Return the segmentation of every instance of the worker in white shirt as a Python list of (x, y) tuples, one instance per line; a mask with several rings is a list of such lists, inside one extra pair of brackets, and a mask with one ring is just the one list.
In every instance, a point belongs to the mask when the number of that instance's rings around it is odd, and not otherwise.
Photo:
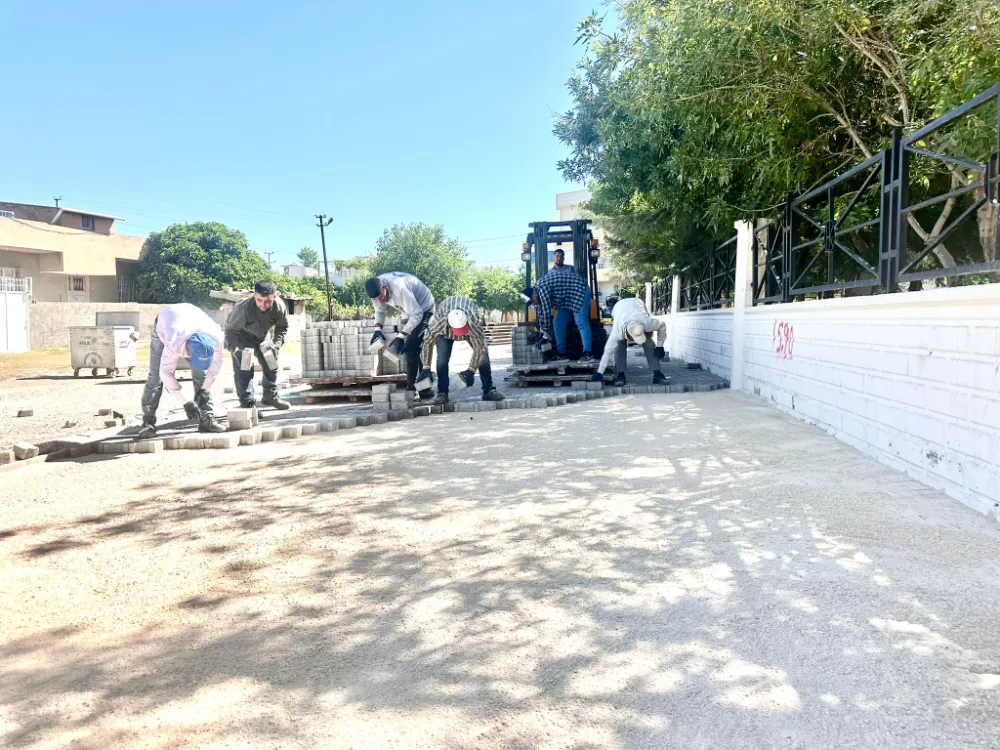
[[(666, 325), (663, 321), (652, 318), (648, 313), (643, 303), (637, 298), (626, 298), (617, 302), (612, 310), (613, 325), (600, 362), (594, 380), (603, 379), (603, 374), (614, 355), (615, 373), (614, 385), (618, 386), (626, 384), (626, 370), (627, 346), (630, 341), (642, 346), (650, 369), (653, 373), (653, 384), (662, 384), (666, 379), (660, 370), (660, 363), (665, 355), (664, 345), (666, 337)], [(657, 342), (655, 348), (651, 337), (655, 331)]]
[[(164, 388), (182, 403), (188, 418), (199, 422), (199, 432), (216, 433), (225, 431), (225, 427), (215, 418), (210, 390), (222, 367), (224, 352), (222, 330), (207, 314), (192, 304), (182, 303), (168, 306), (155, 318), (150, 345), (150, 360), (149, 373), (142, 397), (143, 425), (139, 433), (139, 437), (153, 437), (156, 433), (156, 412)], [(189, 359), (195, 389), (193, 399), (186, 399), (176, 376), (178, 361), (183, 358)]]
[[(417, 376), (421, 369), (420, 352), (426, 327), (434, 312), (435, 304), (433, 295), (424, 283), (414, 276), (401, 272), (390, 272), (367, 280), (365, 285), (366, 293), (372, 300), (375, 311), (375, 324), (378, 329), (371, 339), (371, 345), (379, 340), (386, 341), (381, 329), (386, 319), (388, 305), (401, 311), (404, 320), (401, 332), (387, 345), (387, 351), (396, 356), (405, 356), (406, 368), (406, 390), (414, 390)], [(433, 399), (433, 390), (429, 388), (420, 393), (422, 399)]]

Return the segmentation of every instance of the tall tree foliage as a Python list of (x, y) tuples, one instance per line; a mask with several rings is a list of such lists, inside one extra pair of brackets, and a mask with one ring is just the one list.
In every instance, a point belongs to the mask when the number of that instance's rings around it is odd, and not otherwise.
[(210, 304), (209, 291), (226, 287), (241, 289), (251, 287), (257, 280), (273, 275), (264, 259), (248, 248), (245, 234), (215, 222), (198, 222), (186, 224), (174, 224), (162, 231), (151, 233), (143, 248), (138, 267), (138, 297), (140, 302), (159, 303), (189, 302), (201, 305)]
[[(579, 24), (580, 40), (588, 44), (588, 54), (569, 83), (575, 106), (558, 121), (555, 133), (571, 148), (571, 156), (559, 165), (569, 180), (592, 180), (596, 193), (589, 206), (615, 238), (616, 262), (624, 271), (657, 271), (692, 259), (707, 247), (732, 235), (732, 221), (768, 215), (789, 195), (816, 186), (885, 147), (895, 126), (909, 130), (936, 118), (1000, 79), (1000, 6), (993, 0), (692, 0), (618, 0), (618, 28), (608, 33), (602, 20), (592, 15)], [(988, 151), (985, 122), (994, 112), (950, 130), (945, 139), (926, 145), (983, 158)], [(942, 192), (968, 181), (969, 173), (937, 165), (914, 166), (917, 191)], [(935, 237), (958, 207), (953, 200), (911, 217), (910, 232), (925, 239)], [(944, 245), (935, 252), (942, 266), (956, 262)], [(981, 212), (979, 227), (991, 227), (991, 214)]]
[(460, 241), (447, 237), (442, 226), (430, 226), (420, 223), (412, 223), (407, 225), (396, 225), (386, 230), (376, 244), (376, 252), (369, 266), (373, 275), (394, 271), (410, 273), (423, 281), (431, 291), (438, 302), (452, 294), (468, 294), (470, 287), (469, 264), (466, 258), (466, 248)]
[(520, 295), (524, 285), (524, 281), (522, 277), (502, 268), (488, 268), (477, 271), (473, 276), (472, 283), (472, 298), (476, 305), (485, 311), (513, 312), (523, 309), (524, 305)]

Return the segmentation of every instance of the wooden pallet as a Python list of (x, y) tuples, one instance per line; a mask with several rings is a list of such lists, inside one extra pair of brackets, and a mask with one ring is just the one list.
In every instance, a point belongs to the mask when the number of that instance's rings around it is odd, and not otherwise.
[(303, 392), (302, 396), (307, 404), (313, 404), (334, 399), (345, 399), (351, 402), (370, 401), (372, 394), (371, 387), (362, 387), (341, 387), (319, 390), (312, 390)]
[(539, 385), (554, 386), (570, 385), (575, 381), (589, 381), (594, 373), (588, 373), (557, 375), (549, 374), (525, 375), (518, 373), (508, 376), (505, 380), (511, 382), (516, 387), (520, 388)]
[(301, 378), (297, 379), (297, 383), (315, 386), (319, 385), (352, 386), (371, 385), (389, 383), (406, 383), (406, 374), (393, 374), (391, 375), (357, 376), (341, 376), (325, 378)]
[(573, 374), (584, 374), (591, 375), (595, 372), (599, 362), (595, 360), (592, 364), (580, 364), (576, 361), (572, 361), (557, 363), (552, 362), (537, 364), (514, 365), (513, 369), (518, 373), (526, 375), (539, 372), (553, 372), (560, 375)]

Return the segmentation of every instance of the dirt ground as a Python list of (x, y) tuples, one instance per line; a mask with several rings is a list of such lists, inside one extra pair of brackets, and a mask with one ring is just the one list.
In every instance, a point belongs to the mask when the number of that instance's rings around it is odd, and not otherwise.
[(701, 394), (626, 397), (542, 410), (443, 415), (232, 451), (184, 451), (39, 465), (0, 477), (0, 746), (16, 748), (536, 748), (837, 748), (950, 749), (995, 746), (1000, 733), (999, 530), (984, 518), (752, 398), (725, 391)]

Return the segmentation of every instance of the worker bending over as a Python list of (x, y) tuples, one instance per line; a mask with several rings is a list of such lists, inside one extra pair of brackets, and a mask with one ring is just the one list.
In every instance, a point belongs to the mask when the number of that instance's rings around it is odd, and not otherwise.
[[(367, 280), (365, 284), (366, 292), (373, 302), (377, 330), (369, 343), (374, 344), (379, 340), (386, 341), (382, 330), (387, 314), (387, 309), (389, 305), (400, 311), (404, 319), (402, 329), (392, 341), (388, 342), (387, 351), (396, 357), (405, 356), (406, 376), (406, 390), (414, 391), (418, 373), (421, 369), (420, 350), (423, 343), (425, 330), (434, 310), (434, 298), (427, 286), (415, 276), (402, 272), (390, 272)], [(420, 393), (422, 399), (433, 399), (433, 389), (427, 388)]]
[[(194, 305), (182, 303), (168, 306), (159, 313), (154, 321), (150, 345), (150, 361), (149, 372), (142, 397), (143, 424), (138, 434), (144, 439), (156, 435), (156, 412), (164, 388), (182, 403), (188, 418), (199, 422), (199, 432), (218, 433), (226, 430), (215, 418), (210, 390), (221, 369), (223, 357), (223, 338), (221, 329), (207, 314)], [(182, 359), (189, 359), (195, 391), (193, 400), (185, 400), (176, 373), (178, 362)]]
[(482, 313), (471, 300), (463, 296), (451, 296), (441, 302), (428, 323), (421, 352), (421, 359), (425, 369), (421, 372), (420, 381), (430, 377), (431, 348), (436, 346), (437, 360), (438, 395), (434, 400), (435, 405), (448, 403), (449, 381), (449, 364), (454, 341), (467, 341), (472, 349), (472, 356), (467, 369), (458, 374), (468, 388), (474, 384), (474, 373), (478, 369), (482, 383), (482, 401), (501, 401), (505, 398), (493, 385), (485, 328), (485, 319)]
[[(278, 359), (279, 349), (284, 343), (288, 327), (287, 308), (283, 300), (277, 297), (277, 287), (273, 281), (265, 279), (256, 282), (253, 295), (235, 304), (226, 321), (225, 342), (226, 348), (232, 350), (235, 388), (242, 408), (255, 407), (253, 360), (255, 356), (262, 370), (263, 405), (271, 406), (279, 410), (286, 410), (290, 408), (289, 402), (279, 398), (277, 389)], [(270, 340), (265, 340), (272, 327), (274, 332)]]
[[(539, 280), (534, 287), (527, 288), (523, 294), (524, 299), (536, 307), (538, 327), (545, 340), (551, 340), (554, 334), (557, 355), (553, 362), (568, 362), (567, 351), (567, 329), (570, 319), (575, 319), (582, 341), (583, 352), (579, 360), (580, 364), (588, 364), (594, 361), (592, 354), (592, 333), (589, 320), (591, 293), (583, 277), (576, 273), (562, 272), (549, 272)], [(557, 311), (553, 319), (551, 312), (552, 308)], [(539, 342), (539, 348), (544, 348), (544, 342)]]
[[(627, 348), (629, 340), (642, 346), (650, 369), (653, 373), (653, 384), (661, 384), (666, 380), (660, 370), (660, 362), (666, 354), (663, 347), (666, 337), (666, 323), (651, 317), (639, 298), (626, 298), (617, 302), (612, 311), (612, 328), (594, 379), (602, 379), (613, 352), (615, 363), (615, 377), (614, 384), (617, 386), (626, 384), (626, 370)], [(655, 331), (658, 340), (655, 348), (650, 336)]]

